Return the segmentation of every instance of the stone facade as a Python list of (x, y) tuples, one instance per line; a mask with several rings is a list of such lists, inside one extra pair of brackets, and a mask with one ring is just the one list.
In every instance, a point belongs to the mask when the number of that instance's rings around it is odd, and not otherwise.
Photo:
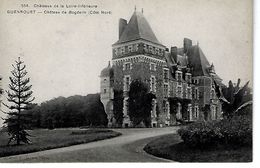
[(122, 106), (123, 118), (123, 127), (131, 127), (131, 122), (128, 113), (127, 99), (131, 81), (138, 79), (147, 84), (151, 93), (155, 94), (156, 98), (153, 101), (153, 105), (151, 113), (151, 126), (154, 127), (172, 125), (184, 121), (209, 120), (219, 119), (221, 116), (221, 105), (215, 94), (214, 85), (214, 81), (223, 86), (220, 78), (215, 74), (214, 65), (210, 65), (208, 61), (198, 45), (193, 45), (191, 40), (185, 38), (183, 48), (171, 47), (170, 51), (158, 41), (149, 24), (144, 17), (143, 13), (135, 11), (128, 23), (123, 19), (119, 19), (119, 39), (116, 43), (112, 45), (112, 67), (110, 64), (102, 71), (100, 76), (101, 80), (101, 100), (104, 105), (108, 118), (109, 123), (108, 126), (114, 126), (116, 121), (113, 114), (113, 108), (114, 92), (123, 92)]

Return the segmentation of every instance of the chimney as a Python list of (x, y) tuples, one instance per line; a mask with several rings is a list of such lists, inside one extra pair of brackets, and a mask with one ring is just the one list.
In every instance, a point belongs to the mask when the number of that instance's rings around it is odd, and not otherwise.
[(119, 23), (119, 40), (124, 30), (127, 25), (127, 21), (124, 19), (120, 18)]
[(184, 45), (183, 43), (184, 47), (184, 53), (187, 53), (188, 49), (192, 46), (192, 40), (188, 39), (189, 38), (184, 38)]
[(171, 51), (170, 54), (172, 58), (173, 58), (176, 63), (177, 61), (177, 47), (175, 46), (173, 47), (171, 47)]

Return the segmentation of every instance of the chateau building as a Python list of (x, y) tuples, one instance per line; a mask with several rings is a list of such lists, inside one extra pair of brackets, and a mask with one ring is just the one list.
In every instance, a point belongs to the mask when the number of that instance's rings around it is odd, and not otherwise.
[[(224, 86), (220, 77), (215, 72), (214, 65), (209, 63), (198, 44), (194, 45), (190, 39), (184, 38), (183, 47), (179, 48), (170, 46), (170, 50), (165, 46), (159, 42), (142, 12), (135, 11), (128, 23), (125, 19), (119, 19), (119, 40), (112, 45), (112, 65), (109, 63), (107, 67), (103, 69), (100, 76), (101, 80), (101, 100), (104, 105), (108, 118), (108, 126), (115, 126), (116, 122), (115, 113), (119, 111), (123, 112), (123, 127), (131, 127), (131, 122), (128, 113), (128, 94), (131, 82), (136, 79), (139, 79), (149, 87), (150, 92), (156, 96), (152, 103), (153, 105), (151, 113), (151, 125), (152, 127), (173, 125), (181, 121), (214, 120), (221, 118), (221, 105), (215, 93), (215, 83), (221, 86)], [(117, 101), (123, 101), (120, 103)]]

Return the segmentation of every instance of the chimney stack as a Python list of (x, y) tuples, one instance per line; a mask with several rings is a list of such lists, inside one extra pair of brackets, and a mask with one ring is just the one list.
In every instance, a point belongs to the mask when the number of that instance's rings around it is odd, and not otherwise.
[(120, 18), (119, 23), (119, 40), (124, 30), (127, 25), (127, 21), (124, 19)]
[(188, 53), (187, 52), (190, 47), (192, 47), (192, 40), (188, 39), (189, 38), (184, 38), (184, 53)]
[(174, 57), (174, 61), (177, 61), (177, 47), (175, 46), (173, 47), (171, 47), (171, 51), (170, 54), (173, 59)]

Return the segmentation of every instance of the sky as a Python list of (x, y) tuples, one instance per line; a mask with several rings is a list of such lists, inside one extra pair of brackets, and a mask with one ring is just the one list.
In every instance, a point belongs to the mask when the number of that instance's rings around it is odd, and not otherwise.
[[(134, 11), (135, 5), (138, 12), (143, 8), (144, 15), (150, 24), (158, 40), (164, 45), (170, 48), (172, 46), (182, 47), (184, 37), (192, 39), (194, 44), (198, 42), (203, 51), (210, 63), (214, 63), (215, 69), (218, 75), (222, 78), (225, 84), (230, 80), (234, 82), (240, 77), (243, 83), (249, 80), (252, 81), (252, 63), (253, 59), (252, 54), (252, 36), (253, 31), (252, 22), (252, 2), (241, 0), (163, 0), (105, 0), (90, 1), (76, 0), (58, 0), (54, 1), (46, 0), (11, 0), (0, 0), (0, 74), (3, 78), (2, 85), (3, 89), (8, 89), (8, 77), (12, 68), (11, 64), (20, 56), (27, 66), (28, 76), (30, 77), (36, 104), (59, 96), (86, 95), (90, 93), (95, 93), (99, 92), (100, 82), (99, 76), (102, 69), (107, 66), (108, 62), (112, 57), (112, 49), (111, 45), (118, 40), (118, 22), (120, 17), (129, 20)], [(20, 14), (7, 14), (7, 10), (18, 9), (33, 9), (34, 4), (48, 5), (61, 4), (85, 4), (96, 5), (99, 7), (93, 10), (102, 10), (111, 11), (113, 14), (105, 15), (85, 15), (37, 14), (32, 15)], [(63, 10), (59, 8), (37, 8), (37, 11), (52, 10)], [(21, 8), (22, 2), (29, 4), (29, 8)], [(70, 9), (62, 9), (69, 11)]]

